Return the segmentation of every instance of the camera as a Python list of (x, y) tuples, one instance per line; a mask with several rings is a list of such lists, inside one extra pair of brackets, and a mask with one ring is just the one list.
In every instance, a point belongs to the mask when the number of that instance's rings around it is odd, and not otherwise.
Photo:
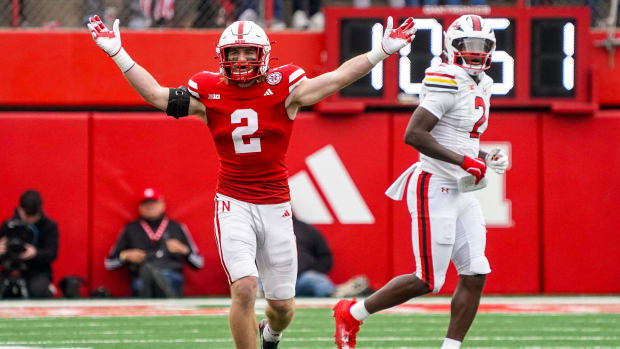
[(0, 284), (0, 298), (26, 298), (28, 294), (26, 283), (21, 274), (26, 271), (27, 267), (25, 262), (19, 256), (26, 250), (25, 245), (28, 238), (28, 228), (27, 224), (18, 219), (13, 219), (7, 222), (5, 236), (7, 240), (6, 245), (6, 253), (0, 257), (0, 265), (2, 268), (2, 281)]
[(0, 258), (0, 264), (2, 267), (3, 273), (13, 273), (17, 271), (21, 272), (26, 270), (26, 265), (24, 261), (19, 258), (20, 254), (24, 252), (28, 233), (28, 228), (27, 224), (18, 219), (15, 219), (8, 221), (7, 226), (8, 229), (6, 233), (7, 242), (6, 245), (6, 253)]

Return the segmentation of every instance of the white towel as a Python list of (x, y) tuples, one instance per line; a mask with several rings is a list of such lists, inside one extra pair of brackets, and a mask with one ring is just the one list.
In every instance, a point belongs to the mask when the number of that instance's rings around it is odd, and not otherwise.
[(398, 201), (402, 200), (407, 183), (407, 181), (411, 173), (413, 173), (419, 165), (421, 163), (417, 162), (412, 165), (399, 176), (390, 186), (386, 191), (385, 194), (392, 199)]

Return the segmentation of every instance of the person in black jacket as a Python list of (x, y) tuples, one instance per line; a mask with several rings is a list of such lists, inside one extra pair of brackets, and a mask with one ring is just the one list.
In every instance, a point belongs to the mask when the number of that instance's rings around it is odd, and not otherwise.
[(57, 258), (58, 242), (58, 230), (57, 223), (45, 215), (42, 209), (43, 203), (41, 196), (37, 190), (27, 190), (20, 196), (19, 205), (15, 210), (13, 218), (4, 221), (0, 229), (0, 263), (2, 270), (0, 277), (0, 297), (46, 298), (53, 296), (49, 286), (52, 282), (52, 270), (51, 263)]
[(179, 297), (183, 294), (184, 280), (182, 272), (184, 260), (192, 267), (199, 270), (203, 265), (203, 258), (199, 253), (186, 226), (169, 218), (165, 213), (166, 207), (164, 200), (156, 189), (146, 188), (138, 208), (140, 218), (127, 224), (121, 232), (116, 243), (105, 260), (105, 267), (109, 270), (118, 269), (127, 263), (131, 276), (131, 285), (132, 295), (146, 298), (155, 297)]
[(293, 226), (296, 237), (297, 248), (298, 252), (298, 275), (296, 283), (296, 296), (305, 297), (345, 297), (356, 296), (369, 291), (367, 278), (363, 276), (357, 276), (344, 283), (339, 285), (335, 285), (328, 275), (333, 265), (333, 260), (331, 251), (325, 239), (319, 230), (311, 225), (299, 220), (293, 215)]

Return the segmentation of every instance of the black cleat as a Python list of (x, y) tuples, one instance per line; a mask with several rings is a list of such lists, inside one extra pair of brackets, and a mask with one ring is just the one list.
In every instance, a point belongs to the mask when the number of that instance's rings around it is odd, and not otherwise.
[(259, 333), (261, 341), (261, 344), (260, 348), (263, 349), (277, 349), (279, 342), (272, 342), (266, 341), (263, 337), (263, 331), (266, 326), (267, 326), (267, 321), (269, 321), (265, 318), (264, 320), (263, 318), (259, 324)]

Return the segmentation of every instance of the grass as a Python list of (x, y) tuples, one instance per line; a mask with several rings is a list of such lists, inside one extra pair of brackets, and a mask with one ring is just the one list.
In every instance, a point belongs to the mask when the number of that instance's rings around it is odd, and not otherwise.
[[(183, 316), (58, 317), (0, 318), (0, 348), (14, 347), (65, 348), (137, 348), (161, 348), (205, 348), (214, 349), (233, 348), (226, 315), (187, 315)], [(620, 348), (620, 314), (513, 314), (479, 313), (462, 348)], [(375, 314), (364, 323), (359, 334), (357, 348), (400, 348), (439, 348), (449, 321), (448, 314)], [(285, 333), (280, 348), (333, 348), (333, 321), (330, 308), (299, 308), (292, 326)]]

